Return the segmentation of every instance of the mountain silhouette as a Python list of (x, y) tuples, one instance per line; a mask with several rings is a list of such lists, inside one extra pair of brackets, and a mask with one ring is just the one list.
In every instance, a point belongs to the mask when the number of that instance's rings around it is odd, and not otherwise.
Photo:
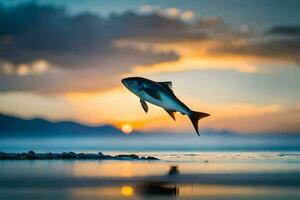
[(119, 136), (123, 134), (119, 129), (111, 125), (91, 126), (86, 125), (71, 121), (64, 121), (54, 122), (39, 118), (29, 119), (24, 119), (8, 115), (2, 114), (0, 112), (0, 136), (25, 136), (23, 137), (32, 136), (36, 136), (40, 137), (47, 136), (64, 136), (62, 137), (69, 136)]

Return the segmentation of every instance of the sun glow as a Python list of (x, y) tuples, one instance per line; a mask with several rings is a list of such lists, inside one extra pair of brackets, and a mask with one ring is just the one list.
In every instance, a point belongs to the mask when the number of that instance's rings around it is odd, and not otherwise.
[(130, 134), (133, 130), (133, 128), (131, 124), (127, 123), (126, 123), (124, 124), (123, 124), (121, 128), (122, 132), (124, 132), (126, 134)]
[(134, 192), (133, 188), (130, 186), (123, 186), (121, 189), (121, 194), (124, 196), (132, 196)]

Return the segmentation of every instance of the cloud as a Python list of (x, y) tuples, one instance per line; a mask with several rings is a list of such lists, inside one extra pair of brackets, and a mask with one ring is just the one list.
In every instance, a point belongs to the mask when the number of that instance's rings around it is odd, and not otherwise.
[(182, 12), (181, 16), (180, 16), (182, 20), (188, 21), (189, 20), (193, 19), (195, 15), (195, 13), (193, 11), (189, 10), (187, 11)]
[(149, 14), (155, 12), (159, 10), (159, 6), (153, 5), (142, 5), (139, 9), (139, 11), (143, 14)]
[(202, 28), (208, 28), (217, 26), (222, 24), (223, 22), (223, 20), (219, 17), (212, 17), (208, 18), (201, 18), (197, 20), (196, 25), (197, 27)]
[[(255, 33), (256, 37), (252, 37), (248, 40), (244, 38), (244, 42), (224, 43), (217, 48), (213, 49), (211, 53), (222, 54), (226, 54), (246, 56), (256, 56), (254, 57), (278, 61), (282, 61), (299, 64), (300, 58), (298, 53), (300, 50), (300, 32), (300, 26), (276, 26), (271, 28), (263, 34)], [(241, 27), (241, 32), (247, 33), (252, 30), (246, 24)], [(280, 37), (274, 37), (278, 35)]]
[[(149, 104), (150, 111), (146, 116), (139, 103), (134, 95), (128, 95), (129, 91), (119, 88), (100, 93), (67, 93), (63, 95), (49, 96), (45, 96), (38, 94), (23, 92), (10, 92), (0, 94), (0, 110), (3, 112), (22, 116), (23, 117), (44, 117), (53, 120), (72, 119), (83, 123), (98, 124), (102, 122), (116, 124), (120, 122), (129, 122), (136, 127), (145, 130), (170, 130), (180, 132), (193, 132), (193, 129), (187, 117), (177, 113), (176, 116), (176, 123), (159, 107)], [(180, 95), (181, 97), (192, 109), (210, 113), (211, 117), (201, 120), (199, 126), (202, 130), (209, 128), (217, 130), (229, 130), (240, 133), (299, 133), (300, 129), (300, 105), (286, 106), (279, 104), (258, 105), (249, 103), (234, 103), (224, 104), (204, 103), (190, 96)], [(113, 109), (106, 105), (114, 105)]]
[(273, 35), (290, 36), (300, 36), (300, 26), (295, 26), (297, 25), (292, 26), (288, 26), (280, 25), (282, 26), (277, 26), (273, 27), (266, 31), (266, 34), (269, 35)]
[(275, 37), (263, 34), (255, 33), (249, 25), (244, 24), (237, 30), (228, 27), (220, 18), (214, 17), (215, 18), (199, 19), (196, 23), (191, 24), (175, 34), (171, 34), (168, 36), (159, 37), (151, 36), (140, 38), (124, 38), (116, 40), (117, 46), (125, 48), (132, 48), (146, 51), (161, 52), (161, 53), (174, 52), (179, 55), (179, 61), (167, 61), (160, 63), (155, 63), (151, 65), (136, 65), (133, 69), (132, 73), (152, 73), (176, 71), (217, 69), (220, 70), (235, 70), (247, 73), (265, 72), (273, 69), (263, 66), (272, 65), (284, 64), (288, 66), (294, 66), (300, 64), (300, 58), (298, 54), (300, 51), (300, 37)]
[(262, 41), (247, 43), (243, 44), (243, 43), (234, 45), (230, 44), (226, 44), (220, 47), (213, 50), (213, 53), (220, 54), (218, 53), (225, 54), (244, 55), (261, 57), (262, 58), (268, 58), (274, 60), (279, 60), (291, 62), (296, 63), (300, 63), (300, 58), (298, 53), (300, 50), (300, 38), (296, 39), (288, 38), (290, 39), (274, 39)]
[(203, 69), (236, 70), (248, 73), (258, 72), (262, 69), (257, 63), (265, 59), (295, 63), (299, 63), (299, 38), (272, 38), (268, 35), (261, 35), (253, 34), (248, 25), (244, 25), (239, 29), (235, 30), (227, 26), (220, 17), (200, 18), (196, 21), (194, 12), (190, 10), (181, 10), (177, 8), (164, 8), (148, 5), (142, 7), (139, 14), (128, 12), (121, 14), (112, 14), (106, 18), (87, 13), (70, 16), (64, 8), (29, 3), (18, 5), (14, 7), (0, 7), (0, 78), (1, 82), (0, 91), (20, 90), (57, 93), (66, 92), (88, 92), (105, 90), (118, 85), (121, 76), (137, 70), (143, 73), (142, 67), (146, 72), (173, 71), (181, 71), (195, 69)]
[(195, 16), (195, 13), (191, 10), (182, 10), (174, 7), (164, 8), (161, 7), (157, 5), (142, 5), (139, 9), (140, 13), (145, 14), (154, 14), (169, 18), (179, 19), (184, 21), (188, 21), (192, 20)]
[[(133, 13), (129, 12), (122, 15), (113, 15), (107, 19), (101, 18), (95, 15), (84, 13), (77, 16), (71, 17), (67, 15), (64, 9), (47, 6), (40, 6), (33, 4), (26, 4), (15, 7), (1, 10), (2, 15), (0, 36), (5, 44), (3, 47), (0, 55), (3, 60), (7, 59), (12, 62), (17, 63), (31, 61), (38, 58), (42, 58), (49, 61), (54, 65), (61, 66), (82, 67), (82, 63), (91, 65), (96, 60), (103, 59), (108, 55), (113, 55), (113, 53), (125, 54), (125, 52), (118, 49), (112, 48), (111, 41), (116, 38), (128, 35), (140, 35), (147, 33), (156, 32), (164, 28), (168, 30), (176, 29), (183, 24), (175, 20), (167, 19), (157, 16), (139, 16)], [(83, 59), (74, 59), (79, 55)], [(22, 22), (26, 21), (26, 25)]]
[(154, 15), (143, 16), (128, 12), (118, 15), (112, 15), (107, 18), (102, 18), (96, 15), (85, 13), (74, 16), (69, 16), (64, 8), (28, 3), (30, 4), (21, 4), (14, 7), (7, 7), (0, 6), (0, 77), (1, 83), (0, 90), (4, 91), (15, 90), (29, 90), (43, 92), (55, 92), (78, 91), (101, 90), (119, 84), (120, 75), (126, 72), (130, 71), (131, 66), (137, 64), (151, 64), (164, 61), (169, 61), (178, 59), (177, 55), (171, 52), (161, 53), (157, 53), (149, 51), (141, 51), (134, 49), (125, 49), (117, 48), (112, 44), (116, 38), (129, 36), (152, 35), (164, 35), (166, 32), (179, 29), (185, 26), (183, 23), (175, 19), (170, 19), (162, 16)]
[(245, 133), (299, 133), (300, 129), (300, 112), (299, 105), (293, 105), (295, 106), (285, 107), (281, 106), (267, 112), (258, 113), (251, 115), (246, 116), (242, 116), (230, 117), (214, 121), (215, 122), (209, 122), (208, 125), (218, 130), (225, 130), (223, 129), (231, 130), (236, 132)]
[(2, 73), (6, 75), (17, 75), (21, 76), (36, 75), (40, 75), (44, 73), (48, 70), (49, 66), (49, 64), (47, 61), (43, 60), (37, 60), (27, 64), (23, 64), (15, 65), (9, 62), (4, 62), (0, 63), (0, 70), (2, 67)]

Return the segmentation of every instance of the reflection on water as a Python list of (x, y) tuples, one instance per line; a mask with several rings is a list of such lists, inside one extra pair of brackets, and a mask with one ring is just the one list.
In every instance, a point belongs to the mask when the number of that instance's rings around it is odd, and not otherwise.
[(133, 187), (129, 186), (122, 186), (121, 189), (121, 194), (124, 196), (132, 196), (134, 194), (134, 190)]
[(33, 199), (47, 199), (63, 200), (72, 199), (77, 200), (130, 199), (138, 200), (143, 199), (234, 199), (300, 199), (300, 193), (298, 189), (300, 185), (300, 153), (276, 153), (237, 153), (173, 154), (156, 154), (163, 160), (154, 162), (144, 161), (80, 161), (64, 160), (42, 161), (0, 161), (0, 199), (6, 200)]
[(180, 173), (178, 167), (179, 166), (170, 166), (170, 169), (168, 173), (169, 176), (179, 175)]
[[(78, 188), (71, 190), (69, 198), (81, 200), (82, 199), (92, 199), (96, 200), (105, 199), (123, 199), (123, 197), (127, 199), (197, 199), (257, 199), (299, 199), (300, 195), (297, 188), (293, 188), (265, 187), (251, 187), (231, 186), (209, 185), (188, 184), (184, 185), (160, 185), (158, 182), (157, 184), (149, 185), (144, 188), (140, 186), (134, 187), (129, 186), (132, 189), (130, 194), (124, 194), (119, 192), (119, 187), (115, 187), (105, 188), (101, 187), (89, 188)], [(127, 186), (123, 186), (122, 188)]]
[(38, 188), (18, 188), (17, 190), (13, 189), (0, 189), (0, 199), (7, 200), (31, 200), (35, 199), (42, 200), (66, 200), (70, 199), (75, 200), (114, 200), (121, 199), (140, 200), (145, 199), (149, 200), (160, 199), (177, 199), (226, 200), (238, 199), (241, 200), (247, 200), (251, 199), (260, 200), (270, 199), (275, 200), (299, 200), (300, 196), (298, 188), (279, 187), (264, 187), (242, 186), (207, 185), (195, 184), (181, 184), (177, 185), (172, 185), (168, 186), (168, 189), (162, 188), (143, 189), (149, 191), (145, 192), (140, 192), (139, 186), (132, 186), (132, 194), (128, 195), (121, 194), (121, 188), (125, 186), (109, 186), (87, 187), (65, 188), (46, 188), (42, 189)]
[(179, 195), (179, 189), (177, 186), (167, 182), (166, 183), (162, 182), (144, 182), (144, 183), (138, 186), (137, 187), (137, 192), (142, 196), (146, 196), (144, 197), (151, 196), (170, 196), (170, 197)]

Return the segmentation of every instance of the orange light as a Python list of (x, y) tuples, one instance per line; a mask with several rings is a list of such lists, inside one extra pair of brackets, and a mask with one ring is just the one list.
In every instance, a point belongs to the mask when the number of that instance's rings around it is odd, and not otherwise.
[(130, 186), (123, 186), (121, 189), (121, 194), (124, 196), (132, 196), (134, 192), (133, 188)]
[(131, 124), (127, 123), (126, 123), (124, 124), (123, 124), (121, 128), (122, 132), (124, 132), (126, 134), (130, 134), (133, 130), (133, 128)]

